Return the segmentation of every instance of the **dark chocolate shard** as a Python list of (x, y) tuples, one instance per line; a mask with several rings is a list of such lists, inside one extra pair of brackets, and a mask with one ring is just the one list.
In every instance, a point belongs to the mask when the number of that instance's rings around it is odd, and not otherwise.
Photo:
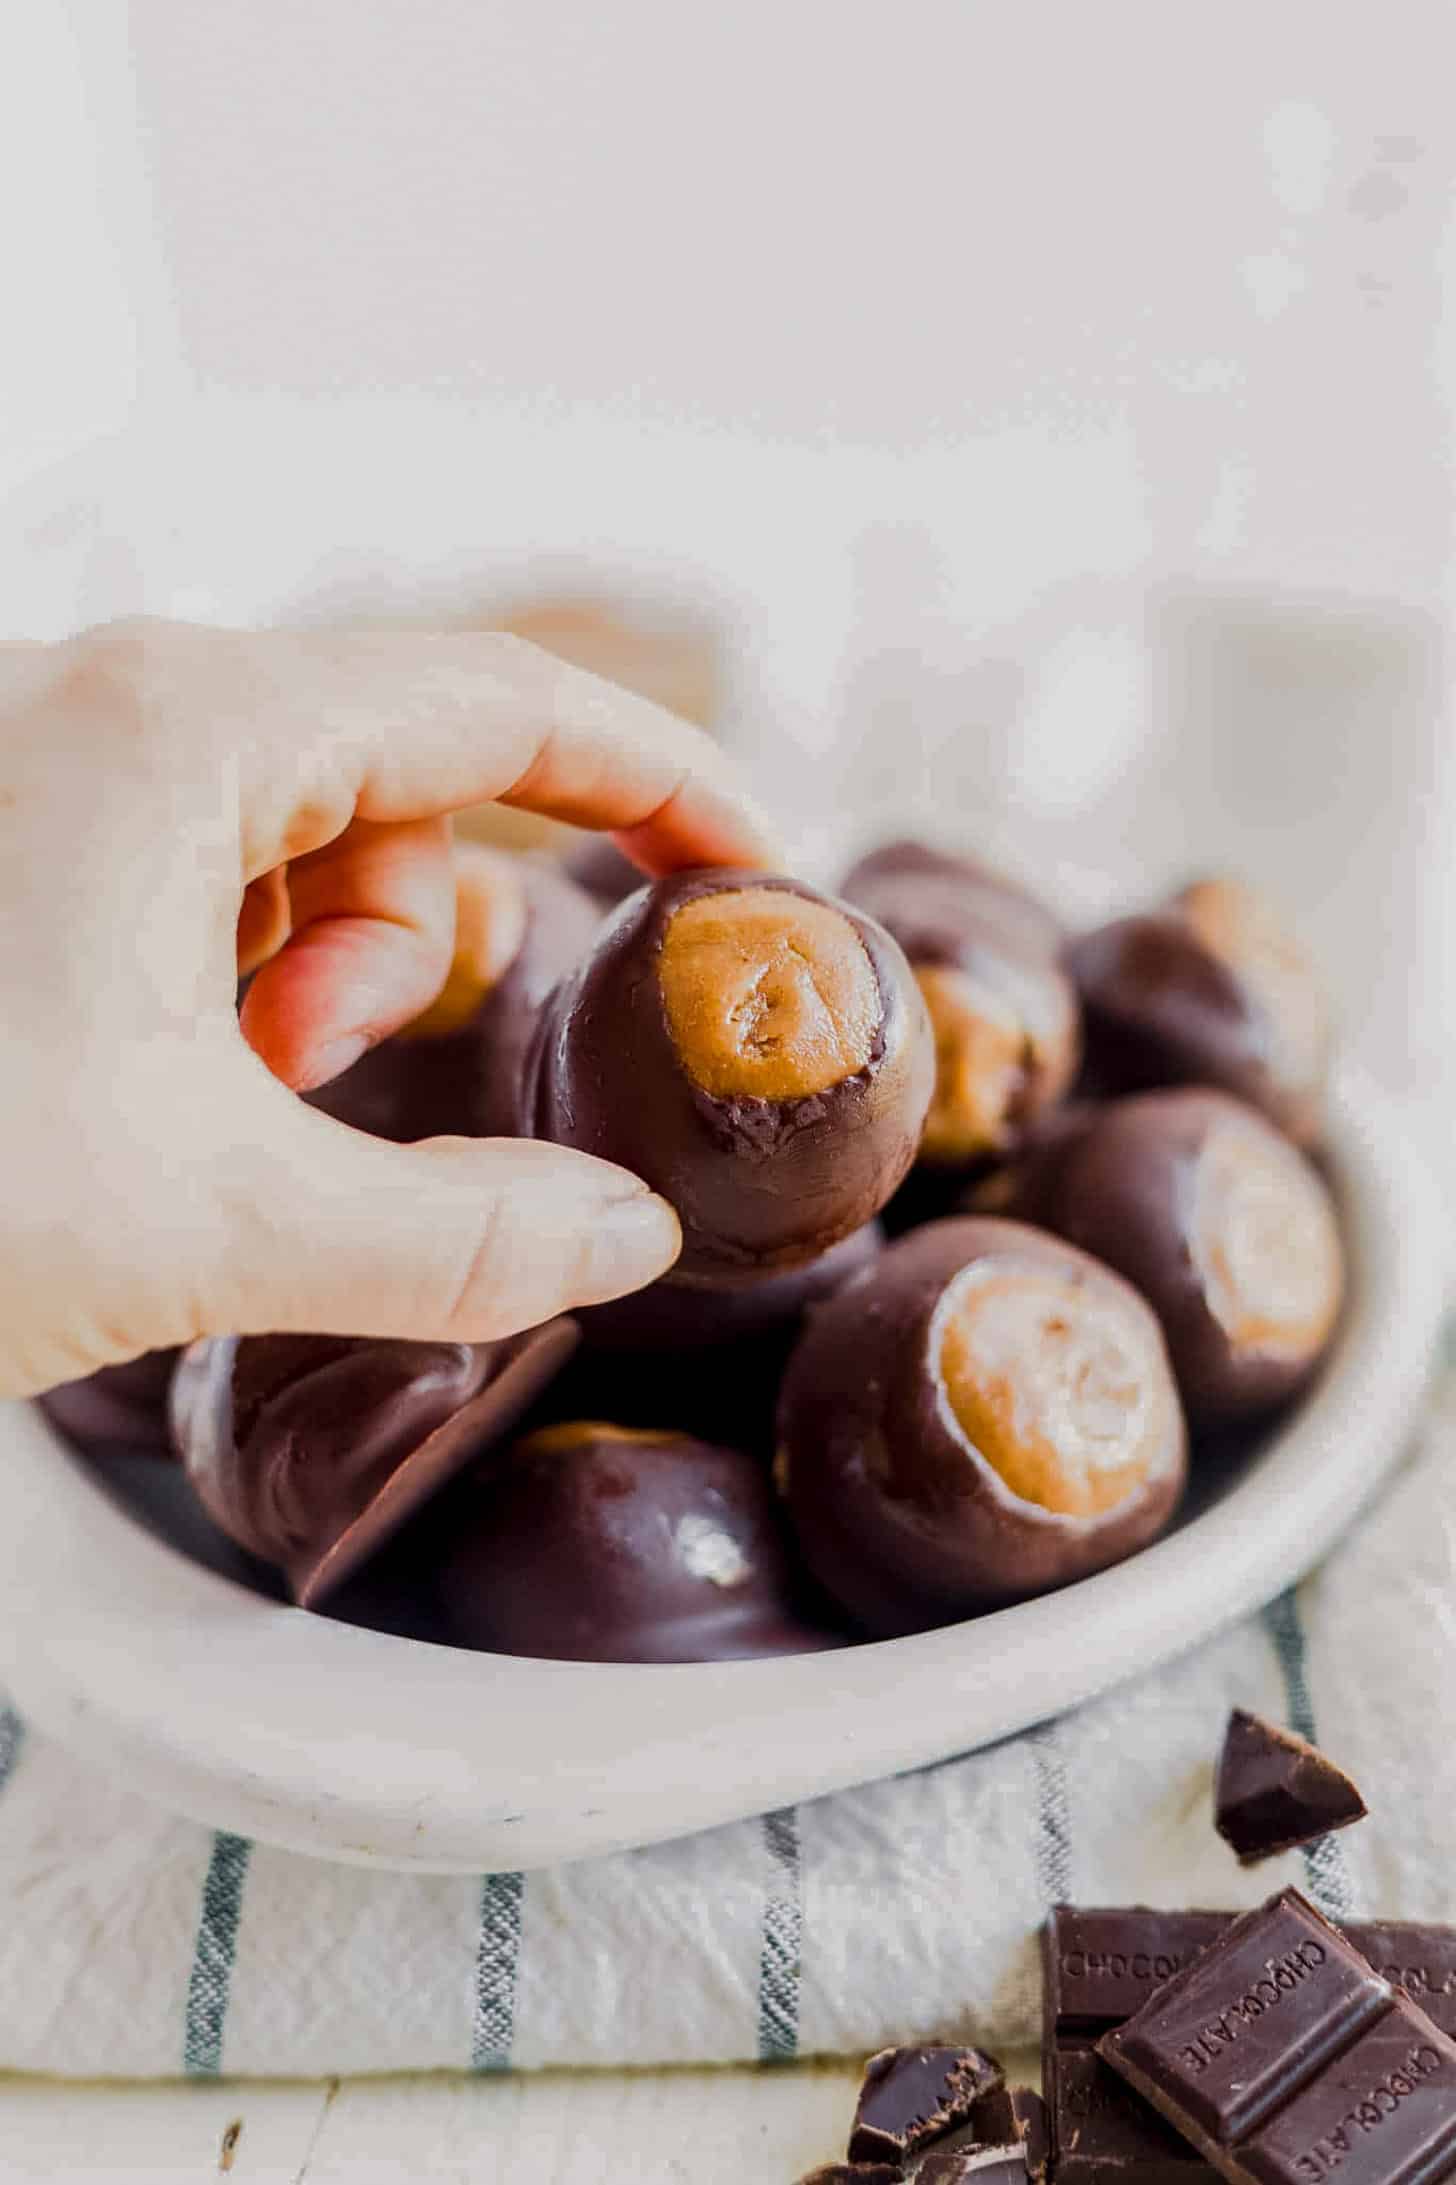
[(848, 2149), (851, 2162), (903, 2162), (935, 2141), (970, 2122), (976, 2103), (1005, 2080), (999, 2063), (973, 2047), (890, 2048), (872, 2057), (866, 2066)]
[(1362, 1819), (1368, 1809), (1354, 1781), (1307, 1740), (1240, 1708), (1231, 1713), (1219, 1762), (1215, 1790), (1215, 1827), (1246, 1866)]
[(1006, 2145), (967, 2144), (950, 2150), (933, 2149), (912, 2172), (916, 2185), (973, 2185), (1024, 2185), (1028, 2174), (1025, 2149), (1019, 2139)]
[(905, 2174), (898, 2164), (873, 2163), (867, 2164), (836, 2162), (816, 2168), (799, 2179), (798, 2185), (899, 2185)]
[(1001, 2085), (992, 2089), (974, 2103), (967, 2125), (936, 2143), (936, 2152), (1019, 2149), (1021, 2173), (1038, 2185), (1046, 2178), (1049, 2159), (1049, 2135), (1047, 2111), (1041, 2095), (1030, 2087)]
[(290, 1565), (287, 1574), (299, 1607), (314, 1607), (364, 1564), (481, 1451), (500, 1441), (557, 1373), (580, 1341), (578, 1323), (563, 1316), (501, 1344), (491, 1359), (491, 1374), (479, 1392), (407, 1455), (371, 1498), (319, 1552)]
[(1099, 2053), (1234, 2185), (1314, 2185), (1339, 2170), (1341, 2185), (1430, 2185), (1456, 2168), (1456, 2046), (1399, 1987), (1392, 1987), (1300, 1893), (1291, 1888), (1237, 1921), (1175, 1978), (1159, 1987), (1135, 2016), (1100, 2039)]
[(192, 1487), (213, 1521), (245, 1550), (284, 1571), (297, 1604), (313, 1608), (376, 1553), (453, 1476), (507, 1434), (576, 1348), (580, 1333), (574, 1320), (558, 1319), (494, 1344), (434, 1343), (291, 1335), (208, 1339), (184, 1352), (172, 1381), (172, 1429)]

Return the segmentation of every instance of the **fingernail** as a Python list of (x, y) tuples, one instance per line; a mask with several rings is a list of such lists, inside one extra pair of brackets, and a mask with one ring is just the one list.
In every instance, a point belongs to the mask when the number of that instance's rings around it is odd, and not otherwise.
[(667, 1201), (645, 1190), (626, 1197), (603, 1200), (590, 1226), (582, 1273), (582, 1286), (588, 1293), (579, 1302), (601, 1302), (640, 1288), (666, 1271), (679, 1255), (683, 1239), (677, 1215)]
[(367, 1051), (372, 1043), (368, 1035), (356, 1033), (340, 1037), (313, 1054), (304, 1081), (295, 1088), (301, 1092), (313, 1091), (341, 1075)]

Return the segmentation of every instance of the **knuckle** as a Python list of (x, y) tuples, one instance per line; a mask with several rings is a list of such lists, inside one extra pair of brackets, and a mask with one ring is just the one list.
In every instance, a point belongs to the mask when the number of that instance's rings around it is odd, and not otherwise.
[(100, 626), (70, 641), (64, 679), (65, 694), (76, 706), (105, 713), (115, 730), (128, 729), (139, 737), (155, 729), (158, 721), (162, 662), (173, 626), (154, 618), (131, 617)]

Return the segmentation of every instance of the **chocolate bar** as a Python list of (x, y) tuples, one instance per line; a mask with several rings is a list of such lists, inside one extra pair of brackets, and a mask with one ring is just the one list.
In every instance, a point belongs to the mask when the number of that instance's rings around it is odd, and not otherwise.
[(1232, 1925), (1151, 1997), (1131, 2019), (1101, 2036), (1098, 2053), (1236, 2185), (1320, 2185), (1338, 2169), (1342, 2185), (1427, 2185), (1456, 2168), (1456, 2045), (1401, 1988), (1392, 1986), (1297, 1890), (1286, 1889)]
[[(1140, 1906), (1087, 1909), (1060, 1904), (1054, 1908), (1043, 1931), (1046, 2019), (1049, 2037), (1088, 2039), (1130, 2018), (1159, 1987), (1222, 1935), (1237, 1915), (1209, 1910), (1171, 1911)], [(1343, 1933), (1387, 1981), (1405, 1987), (1445, 2033), (1456, 2039), (1456, 1927), (1426, 1922), (1346, 1922)]]
[(1066, 2039), (1047, 2051), (1043, 2063), (1044, 2087), (1052, 2113), (1055, 2185), (1200, 2185), (1214, 2177), (1201, 2155), (1119, 2078), (1086, 2040)]

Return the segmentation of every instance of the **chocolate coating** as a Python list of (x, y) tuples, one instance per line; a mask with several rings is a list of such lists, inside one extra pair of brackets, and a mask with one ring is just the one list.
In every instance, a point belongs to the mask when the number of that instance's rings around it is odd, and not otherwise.
[(639, 1352), (706, 1352), (793, 1335), (807, 1312), (875, 1262), (885, 1244), (879, 1222), (870, 1222), (807, 1263), (740, 1282), (708, 1288), (699, 1283), (679, 1283), (669, 1274), (643, 1289), (580, 1313), (584, 1339), (590, 1348)]
[(198, 1498), (221, 1529), (252, 1554), (283, 1569), (300, 1603), (311, 1605), (369, 1557), (464, 1464), (511, 1427), (576, 1345), (575, 1323), (556, 1322), (496, 1345), (289, 1335), (211, 1339), (185, 1352), (173, 1385), (173, 1431)]
[(1068, 936), (1059, 918), (1031, 892), (987, 863), (968, 855), (952, 853), (912, 840), (896, 840), (859, 858), (844, 877), (840, 892), (893, 930), (892, 919), (901, 906), (924, 922), (931, 937), (936, 932), (936, 907), (940, 906), (954, 931), (968, 902), (974, 903), (977, 921), (984, 926), (1000, 930), (1028, 951), (1058, 956)]
[(175, 1348), (151, 1352), (46, 1391), (37, 1401), (48, 1418), (69, 1440), (88, 1453), (102, 1455), (111, 1450), (137, 1452), (168, 1459), (176, 1455), (168, 1433), (167, 1410), (168, 1393), (179, 1352)]
[(1023, 1217), (1046, 1226), (1117, 1270), (1142, 1293), (1160, 1319), (1188, 1416), (1200, 1428), (1248, 1420), (1291, 1398), (1312, 1376), (1334, 1333), (1344, 1288), (1343, 1255), (1333, 1200), (1318, 1173), (1261, 1114), (1222, 1093), (1188, 1089), (1132, 1096), (1087, 1113), (1080, 1128), (1051, 1141), (1026, 1163), (1011, 1205)]
[(455, 1642), (484, 1650), (552, 1658), (660, 1663), (757, 1657), (812, 1650), (835, 1642), (800, 1621), (793, 1604), (789, 1561), (765, 1468), (744, 1454), (679, 1435), (575, 1421), (528, 1436), (494, 1465), (463, 1482), (451, 1511), (453, 1542), (439, 1576), (440, 1595)]
[[(911, 1164), (933, 1081), (933, 1049), (923, 1005), (897, 946), (873, 922), (796, 882), (736, 870), (679, 873), (627, 899), (603, 928), (592, 951), (546, 1005), (530, 1064), (524, 1112), (529, 1134), (602, 1156), (636, 1172), (674, 1204), (683, 1223), (684, 1247), (674, 1278), (713, 1283), (809, 1262), (874, 1217)], [(762, 890), (803, 902), (817, 931), (833, 930), (837, 947), (868, 965), (878, 1006), (863, 1065), (802, 1098), (712, 1093), (694, 1078), (669, 1025), (662, 978), (662, 955), (677, 917), (713, 895), (753, 897)], [(740, 1004), (745, 1046), (776, 1069), (777, 969)], [(783, 1013), (797, 1043), (804, 1018), (823, 1008), (812, 959), (797, 958), (792, 971), (799, 983)], [(856, 1053), (864, 1026), (830, 1026)], [(850, 983), (857, 1004), (864, 986), (857, 968)]]
[[(518, 940), (510, 958), (459, 1023), (437, 1004), (420, 1020), (366, 1053), (337, 1079), (307, 1096), (312, 1105), (371, 1135), (404, 1144), (439, 1135), (512, 1136), (517, 1133), (523, 1065), (545, 1000), (558, 980), (585, 954), (601, 921), (601, 907), (550, 859), (525, 855), (510, 857), (465, 844), (457, 850), (462, 895), (478, 873), (492, 868), (514, 877), (520, 891)], [(444, 998), (470, 975), (458, 957)]]
[(977, 863), (899, 843), (862, 860), (846, 878), (845, 893), (879, 920), (903, 948), (926, 998), (936, 1039), (937, 1081), (920, 1148), (921, 1161), (960, 1168), (1006, 1149), (1066, 1093), (1076, 1074), (1080, 1053), (1080, 1013), (1074, 989), (1056, 957), (1061, 935), (1055, 920), (1033, 898)]
[(987, 1218), (930, 1223), (889, 1247), (873, 1270), (815, 1312), (789, 1364), (778, 1413), (778, 1469), (804, 1559), (824, 1589), (868, 1631), (886, 1635), (920, 1630), (1056, 1587), (1118, 1560), (1153, 1538), (1173, 1512), (1186, 1473), (1186, 1435), (1161, 1333), (1147, 1305), (1117, 1274), (1072, 1248), (1022, 1224)]
[(563, 868), (571, 880), (595, 899), (604, 911), (611, 909), (644, 884), (645, 875), (618, 847), (609, 835), (593, 834), (566, 857)]
[(1325, 1005), (1312, 969), (1295, 940), (1259, 899), (1233, 882), (1209, 881), (1191, 885), (1162, 910), (1115, 921), (1071, 942), (1064, 959), (1083, 1001), (1090, 1073), (1105, 1090), (1116, 1092), (1195, 1084), (1220, 1088), (1259, 1108), (1301, 1146), (1319, 1139), (1330, 1045)]

